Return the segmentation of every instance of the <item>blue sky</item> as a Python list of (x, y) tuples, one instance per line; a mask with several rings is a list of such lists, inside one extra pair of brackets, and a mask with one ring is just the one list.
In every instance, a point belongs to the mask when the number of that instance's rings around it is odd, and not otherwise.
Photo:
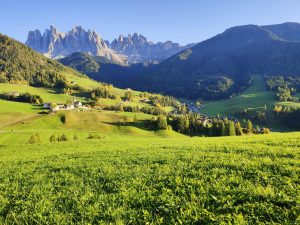
[(85, 28), (94, 30), (104, 38), (111, 41), (120, 34), (126, 35), (129, 33), (137, 32), (146, 36), (150, 40), (155, 41), (162, 41), (171, 40), (183, 44), (202, 41), (219, 33), (232, 26), (248, 24), (256, 24), (260, 25), (273, 24), (285, 22), (300, 22), (300, 0), (109, 0), (105, 1), (99, 0), (29, 0), (25, 1), (21, 0), (9, 0), (1, 3), (0, 24), (0, 32), (8, 35), (20, 41), (25, 41), (29, 30), (39, 29), (43, 32), (51, 24), (64, 32), (69, 30), (76, 25), (81, 25)]

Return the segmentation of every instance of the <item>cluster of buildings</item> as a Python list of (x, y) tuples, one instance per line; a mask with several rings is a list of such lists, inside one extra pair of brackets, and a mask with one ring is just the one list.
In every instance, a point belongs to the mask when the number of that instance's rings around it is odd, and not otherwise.
[(44, 103), (43, 109), (48, 109), (54, 112), (57, 111), (68, 110), (79, 109), (83, 109), (86, 107), (79, 101), (74, 102), (69, 104), (58, 104), (48, 103)]

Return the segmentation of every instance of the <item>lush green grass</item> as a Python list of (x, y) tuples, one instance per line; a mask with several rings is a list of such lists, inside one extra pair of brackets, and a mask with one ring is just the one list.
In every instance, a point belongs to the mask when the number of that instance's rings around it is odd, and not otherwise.
[(40, 109), (29, 104), (23, 103), (14, 102), (2, 100), (0, 98), (0, 128), (1, 128), (10, 124), (12, 124), (34, 116), (36, 116)]
[[(140, 113), (123, 112), (99, 111), (94, 110), (90, 112), (62, 112), (50, 115), (36, 115), (32, 117), (1, 128), (2, 132), (0, 136), (0, 144), (11, 145), (21, 145), (28, 142), (29, 139), (32, 134), (38, 132), (41, 136), (41, 141), (45, 143), (49, 142), (49, 139), (52, 134), (59, 135), (65, 133), (70, 140), (76, 134), (85, 139), (91, 132), (95, 132), (100, 135), (109, 136), (117, 134), (136, 136), (146, 136), (151, 138), (156, 136), (167, 137), (180, 137), (184, 136), (172, 130), (168, 131), (149, 131), (143, 121), (151, 119), (153, 116), (148, 114)], [(134, 121), (133, 123), (135, 115), (138, 121), (135, 125)], [(124, 122), (124, 118), (126, 117), (125, 125)]]
[(14, 91), (18, 92), (23, 93), (27, 92), (31, 94), (40, 95), (44, 101), (45, 102), (50, 102), (65, 103), (69, 97), (68, 95), (62, 94), (57, 94), (58, 90), (55, 89), (43, 88), (32, 87), (27, 85), (15, 84), (0, 83), (0, 92), (14, 92)]
[(200, 111), (207, 115), (211, 115), (215, 116), (219, 114), (223, 116), (237, 116), (242, 110), (246, 109), (250, 112), (255, 111), (264, 110), (265, 104), (268, 111), (272, 111), (274, 109), (275, 105), (279, 105), (291, 107), (300, 108), (300, 103), (294, 102), (281, 102), (277, 101), (275, 93), (270, 91), (266, 90), (265, 84), (263, 76), (255, 75), (253, 77), (253, 81), (251, 86), (238, 96), (233, 97), (229, 99), (211, 102), (207, 103)]
[(64, 74), (64, 75), (68, 81), (72, 81), (74, 82), (81, 87), (86, 89), (89, 90), (99, 87), (101, 85), (100, 83), (88, 78), (84, 77), (77, 76), (73, 74), (67, 73)]
[[(102, 86), (102, 84), (94, 80), (84, 77), (80, 77), (73, 74), (65, 73), (67, 74), (64, 74), (67, 79), (67, 80), (76, 82), (76, 84), (85, 89), (89, 90), (94, 89), (100, 86)], [(123, 97), (126, 91), (125, 89), (121, 89), (114, 87), (112, 91), (112, 95), (113, 94), (117, 96), (121, 96)], [(134, 91), (133, 90), (134, 95), (138, 95), (142, 92)]]
[(273, 109), (276, 102), (276, 97), (274, 92), (270, 92), (266, 90), (263, 76), (257, 75), (253, 77), (252, 84), (246, 91), (239, 95), (226, 100), (217, 101), (208, 103), (201, 109), (201, 112), (208, 115), (218, 115), (233, 116), (239, 113), (244, 109), (248, 109), (249, 111), (263, 109), (266, 104), (267, 109)]
[(261, 136), (214, 138), (176, 138), (142, 137), (118, 135), (108, 136), (100, 140), (87, 140), (80, 137), (78, 141), (71, 141), (62, 143), (15, 146), (0, 146), (0, 224), (101, 224), (105, 223), (120, 224), (144, 224), (148, 223), (165, 224), (298, 224), (300, 211), (300, 133), (276, 134)]

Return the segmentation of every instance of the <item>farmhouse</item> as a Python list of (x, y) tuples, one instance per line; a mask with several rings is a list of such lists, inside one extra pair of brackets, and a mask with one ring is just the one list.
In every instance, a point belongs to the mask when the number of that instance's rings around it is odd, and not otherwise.
[(45, 109), (49, 109), (54, 112), (56, 111), (63, 110), (71, 110), (77, 108), (84, 108), (83, 104), (79, 101), (74, 102), (76, 103), (66, 104), (44, 103), (44, 104), (43, 108)]
[(76, 101), (75, 103), (74, 101), (74, 107), (77, 108), (82, 108), (83, 106), (81, 102), (80, 101)]
[(50, 109), (51, 105), (51, 103), (44, 103), (43, 108), (46, 109)]
[(15, 97), (19, 97), (20, 95), (20, 93), (18, 92), (6, 92), (8, 93), (4, 93), (7, 94), (9, 96)]

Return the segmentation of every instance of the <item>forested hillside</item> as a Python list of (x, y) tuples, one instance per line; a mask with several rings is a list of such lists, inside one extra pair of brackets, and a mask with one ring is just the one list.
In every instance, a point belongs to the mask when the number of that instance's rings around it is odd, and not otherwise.
[(0, 34), (0, 83), (12, 83), (27, 84), (32, 86), (55, 87), (66, 87), (66, 79), (63, 73), (67, 73), (76, 75), (80, 75), (80, 73), (68, 68), (53, 60), (47, 58), (37, 53), (21, 43), (8, 37), (8, 36)]

